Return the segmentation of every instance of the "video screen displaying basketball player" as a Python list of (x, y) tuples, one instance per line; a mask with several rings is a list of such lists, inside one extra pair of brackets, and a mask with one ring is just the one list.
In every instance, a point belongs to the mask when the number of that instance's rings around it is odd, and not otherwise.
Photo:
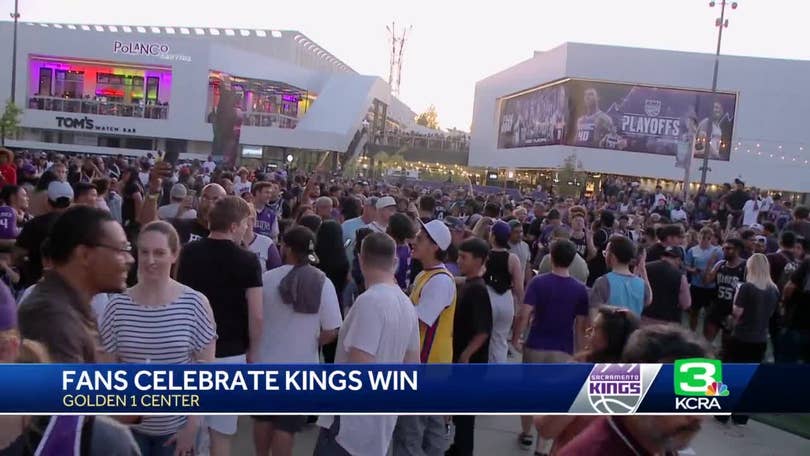
[(577, 119), (574, 145), (592, 147), (603, 147), (603, 140), (605, 136), (616, 131), (611, 117), (601, 110), (599, 104), (599, 96), (595, 88), (590, 87), (584, 91), (584, 102), (586, 113)]
[[(731, 139), (731, 123), (725, 117), (725, 111), (723, 105), (718, 101), (714, 101), (711, 118), (704, 118), (698, 126), (696, 138), (696, 144), (700, 145), (706, 145), (702, 149), (708, 148), (710, 159), (728, 159)], [(696, 150), (695, 156), (703, 157), (704, 150)], [(710, 121), (711, 123), (711, 135), (709, 135)]]

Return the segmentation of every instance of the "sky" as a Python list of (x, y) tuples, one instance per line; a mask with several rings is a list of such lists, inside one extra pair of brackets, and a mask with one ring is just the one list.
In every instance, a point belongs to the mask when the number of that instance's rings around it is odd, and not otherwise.
[[(405, 45), (400, 98), (418, 113), (432, 104), (436, 106), (441, 127), (470, 130), (475, 82), (532, 57), (534, 51), (550, 49), (568, 41), (713, 53), (716, 45), (715, 18), (719, 16), (719, 5), (710, 9), (708, 0), (502, 0), (495, 1), (413, 0), (394, 2), (387, 0), (126, 0), (20, 0), (21, 21), (122, 25), (150, 25), (295, 30), (300, 31), (360, 73), (388, 78), (390, 46), (386, 26), (395, 21), (399, 26), (413, 26)], [(729, 13), (729, 27), (724, 33), (722, 52), (727, 54), (810, 60), (810, 29), (806, 22), (810, 8), (810, 0), (740, 0), (738, 8)], [(13, 10), (13, 0), (0, 0), (0, 18)], [(706, 88), (710, 87), (712, 68), (706, 68)]]

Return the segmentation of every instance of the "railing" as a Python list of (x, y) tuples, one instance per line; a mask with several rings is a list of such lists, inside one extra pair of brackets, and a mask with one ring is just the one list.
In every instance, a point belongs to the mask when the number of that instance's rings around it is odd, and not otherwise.
[(76, 113), (155, 119), (167, 119), (168, 105), (115, 102), (86, 98), (79, 99), (42, 96), (34, 96), (29, 98), (28, 109)]
[(298, 118), (277, 113), (248, 112), (244, 114), (243, 126), (272, 127), (286, 128), (295, 129), (299, 120)]
[(411, 133), (387, 132), (385, 136), (378, 136), (373, 139), (373, 143), (382, 145), (400, 147), (405, 146), (416, 149), (444, 150), (455, 151), (465, 151), (469, 149), (469, 142), (467, 138), (462, 137), (439, 135), (426, 135)]

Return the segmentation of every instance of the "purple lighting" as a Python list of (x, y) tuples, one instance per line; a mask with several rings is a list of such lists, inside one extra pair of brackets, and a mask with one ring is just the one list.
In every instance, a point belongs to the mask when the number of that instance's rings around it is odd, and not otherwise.
[(296, 103), (299, 101), (299, 97), (295, 95), (282, 95), (282, 100), (286, 102), (291, 102)]

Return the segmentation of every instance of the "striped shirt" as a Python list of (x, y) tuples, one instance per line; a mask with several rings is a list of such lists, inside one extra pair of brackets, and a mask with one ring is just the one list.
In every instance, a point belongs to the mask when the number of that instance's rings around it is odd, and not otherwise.
[[(136, 304), (128, 294), (113, 295), (104, 314), (100, 329), (103, 346), (107, 352), (115, 354), (122, 363), (190, 364), (194, 362), (194, 354), (202, 350), (217, 337), (215, 325), (206, 312), (204, 304), (205, 298), (202, 294), (185, 286), (182, 294), (171, 303), (161, 306), (147, 306)], [(145, 434), (162, 436), (173, 434), (185, 424), (186, 416), (145, 416), (142, 422), (132, 428)]]

